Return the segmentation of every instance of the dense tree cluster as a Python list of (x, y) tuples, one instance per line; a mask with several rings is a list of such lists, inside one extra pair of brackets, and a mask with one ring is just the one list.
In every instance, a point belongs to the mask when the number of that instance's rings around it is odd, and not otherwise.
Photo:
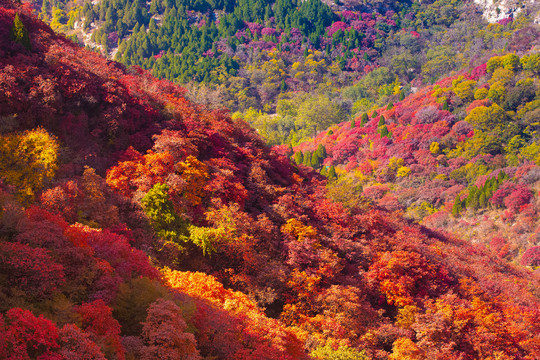
[[(0, 37), (0, 181), (0, 357), (51, 359), (178, 359), (326, 359), (474, 358), (539, 359), (540, 314), (537, 273), (507, 262), (483, 247), (421, 226), (351, 195), (359, 192), (390, 207), (400, 205), (389, 185), (371, 182), (369, 187), (331, 187), (344, 179), (344, 166), (359, 176), (372, 176), (396, 185), (438, 170), (456, 182), (454, 190), (443, 189), (451, 201), (469, 184), (472, 205), (476, 199), (472, 192), (492, 193), (491, 204), (535, 217), (529, 185), (534, 182), (536, 165), (494, 166), (507, 158), (498, 153), (483, 153), (476, 140), (479, 123), (457, 122), (458, 95), (451, 94), (466, 77), (449, 79), (378, 109), (354, 124), (346, 121), (297, 148), (269, 147), (249, 125), (223, 110), (213, 110), (185, 99), (185, 90), (135, 67), (128, 69), (81, 48), (59, 36), (32, 15), (28, 6), (0, 0), (0, 32), (9, 33), (18, 21), (28, 32), (29, 48), (14, 38)], [(498, 149), (516, 149), (517, 162), (535, 152), (531, 142), (511, 140), (534, 123), (523, 122)], [(468, 80), (504, 82), (506, 72), (477, 72)], [(522, 265), (537, 266), (537, 246), (524, 253)], [(422, 191), (426, 203), (440, 196), (443, 185)], [(474, 104), (500, 113), (490, 99)], [(505, 238), (491, 241), (501, 254), (505, 252)], [(303, 160), (309, 167), (289, 161), (295, 150)], [(417, 208), (417, 212), (432, 212), (435, 201)], [(532, 100), (515, 108), (519, 114)], [(314, 170), (327, 171), (328, 181)], [(385, 126), (391, 136), (380, 134)], [(499, 125), (506, 125), (506, 112)]]
[[(77, 3), (60, 0), (35, 0), (34, 6), (51, 26), (71, 38), (127, 65), (137, 65), (152, 71), (153, 75), (186, 85), (189, 98), (216, 108), (223, 106), (237, 112), (234, 117), (243, 117), (271, 144), (289, 144), (296, 145), (328, 127), (359, 114), (401, 100), (421, 83), (431, 83), (473, 61), (479, 64), (486, 55), (520, 44), (520, 51), (530, 48), (538, 37), (538, 32), (524, 12), (519, 19), (509, 19), (487, 26), (480, 20), (471, 1), (443, 0), (432, 2), (403, 1), (345, 2), (330, 4), (318, 0), (302, 1), (293, 0), (261, 1), (154, 0), (150, 2), (115, 0)], [(471, 84), (464, 82), (456, 92), (460, 96), (471, 96)], [(500, 83), (491, 89), (490, 97), (497, 97), (502, 90)], [(380, 132), (387, 137), (393, 137), (388, 127), (382, 126)], [(519, 93), (514, 91), (508, 101), (519, 102)], [(529, 87), (527, 95), (534, 95)]]
[[(508, 245), (504, 257), (517, 260), (527, 249), (537, 245), (535, 223), (540, 209), (536, 204), (536, 185), (539, 178), (539, 168), (537, 124), (535, 120), (539, 103), (539, 88), (540, 80), (534, 67), (536, 54), (525, 54), (520, 57), (513, 53), (488, 58), (486, 63), (442, 80), (387, 106), (378, 108), (369, 115), (365, 113), (355, 119), (354, 123), (342, 122), (316, 137), (293, 148), (295, 162), (321, 169), (321, 174), (328, 176), (328, 169), (333, 168), (339, 179), (332, 185), (334, 198), (355, 203), (341, 195), (347, 190), (370, 202), (388, 210), (403, 210), (410, 217), (430, 226), (454, 230), (466, 237), (481, 238), (487, 246), (493, 238), (502, 236)], [(301, 154), (309, 154), (323, 146), (327, 157), (314, 163), (303, 161)]]

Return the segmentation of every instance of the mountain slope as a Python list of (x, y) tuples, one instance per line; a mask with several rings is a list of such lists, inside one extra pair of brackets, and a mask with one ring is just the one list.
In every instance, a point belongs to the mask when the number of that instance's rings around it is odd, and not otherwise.
[[(504, 50), (523, 51), (537, 44), (538, 34), (529, 5), (518, 16), (502, 18), (499, 23), (489, 24), (482, 18), (480, 6), (469, 0), (440, 0), (432, 2), (409, 1), (333, 2), (284, 0), (276, 1), (203, 1), (179, 0), (174, 2), (157, 0), (148, 2), (117, 0), (73, 2), (43, 0), (33, 2), (33, 6), (54, 29), (119, 61), (126, 65), (138, 65), (152, 71), (153, 75), (186, 85), (188, 97), (216, 108), (226, 107), (236, 112), (258, 130), (270, 144), (297, 144), (324, 128), (367, 110), (395, 101), (423, 83), (431, 83), (464, 66), (480, 63), (482, 58)], [(313, 116), (324, 110), (325, 116)]]
[(324, 174), (333, 166), (340, 178), (332, 187), (349, 189), (365, 200), (390, 210), (404, 210), (409, 217), (434, 227), (452, 231), (474, 242), (483, 242), (504, 258), (519, 261), (524, 265), (538, 266), (534, 256), (538, 244), (537, 239), (538, 145), (536, 114), (538, 106), (538, 53), (525, 53), (519, 57), (512, 53), (493, 57), (484, 64), (421, 89), (416, 93), (350, 122), (342, 123), (321, 134), (311, 142), (306, 142), (296, 147), (295, 161), (321, 169)]
[[(1, 334), (0, 356), (16, 350), (19, 357), (67, 358), (86, 352), (89, 358), (157, 358), (282, 359), (347, 357), (356, 359), (417, 358), (506, 358), (531, 359), (539, 357), (538, 276), (498, 259), (479, 246), (422, 227), (393, 214), (369, 207), (349, 209), (327, 198), (326, 179), (307, 168), (294, 166), (280, 150), (267, 147), (255, 131), (239, 120), (232, 120), (225, 111), (211, 111), (182, 98), (183, 90), (165, 81), (158, 81), (136, 68), (126, 70), (58, 37), (22, 7), (0, 0), (0, 23), (3, 34), (19, 28), (13, 37), (3, 36), (0, 45), (0, 111), (2, 122), (0, 164), (2, 171), (0, 257)], [(28, 169), (37, 169), (35, 178), (26, 182)], [(30, 45), (23, 39), (26, 28)]]

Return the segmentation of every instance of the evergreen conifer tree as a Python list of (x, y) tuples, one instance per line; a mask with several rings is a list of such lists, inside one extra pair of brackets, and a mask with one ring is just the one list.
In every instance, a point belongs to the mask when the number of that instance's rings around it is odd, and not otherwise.
[(333, 165), (329, 168), (327, 177), (329, 180), (333, 180), (337, 179), (337, 176), (334, 165)]
[(322, 162), (322, 159), (318, 151), (316, 151), (312, 154), (311, 159), (310, 166), (315, 169), (318, 169), (320, 166)]
[(303, 162), (304, 157), (302, 152), (300, 151), (299, 151), (294, 154), (294, 161), (298, 164), (302, 164)]
[(474, 210), (477, 210), (479, 207), (479, 199), (480, 195), (477, 187), (476, 186), (472, 186), (469, 190), (469, 194), (466, 200), (466, 204), (467, 208)]
[(481, 208), (485, 208), (487, 205), (487, 201), (486, 194), (483, 190), (480, 194), (479, 199), (479, 207)]
[(27, 49), (30, 50), (31, 48), (28, 31), (27, 30), (24, 26), (24, 25), (20, 19), (18, 14), (16, 14), (14, 20), (13, 26), (11, 30), (11, 37), (13, 41), (17, 42), (23, 46)]
[(498, 189), (499, 185), (497, 180), (495, 179), (497, 178), (493, 178), (493, 180), (491, 184), (491, 190), (492, 194), (496, 192)]
[(312, 154), (310, 151), (307, 151), (304, 153), (303, 164), (307, 166), (311, 166), (311, 162)]
[(316, 152), (321, 159), (324, 160), (327, 156), (327, 154), (325, 146), (321, 144), (319, 144), (317, 149)]
[(281, 81), (280, 90), (281, 92), (285, 92), (288, 88), (288, 87), (284, 79)]
[(291, 144), (288, 144), (288, 148), (287, 155), (290, 159), (291, 156), (293, 156), (294, 152), (293, 148)]
[(507, 177), (506, 173), (503, 171), (502, 171), (498, 174), (497, 178), (497, 182), (499, 186), (502, 184)]
[(390, 132), (389, 132), (387, 127), (388, 126), (384, 125), (380, 128), (379, 132), (381, 136), (382, 137), (386, 137), (390, 138), (391, 136)]
[(454, 203), (452, 209), (452, 214), (454, 217), (458, 217), (462, 211), (462, 203), (460, 199), (459, 195), (457, 195), (454, 201)]
[(369, 117), (367, 113), (363, 113), (361, 120), (361, 125), (362, 127), (368, 122), (369, 118)]

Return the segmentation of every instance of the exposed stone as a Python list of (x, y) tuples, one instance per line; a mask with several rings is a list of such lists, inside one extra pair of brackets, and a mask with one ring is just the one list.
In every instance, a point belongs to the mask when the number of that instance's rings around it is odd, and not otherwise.
[[(531, 11), (538, 7), (538, 2), (535, 0), (473, 0), (482, 10), (483, 16), (488, 22), (493, 23), (509, 18), (516, 18), (522, 11)], [(535, 23), (540, 22), (540, 15), (538, 12), (535, 17)]]

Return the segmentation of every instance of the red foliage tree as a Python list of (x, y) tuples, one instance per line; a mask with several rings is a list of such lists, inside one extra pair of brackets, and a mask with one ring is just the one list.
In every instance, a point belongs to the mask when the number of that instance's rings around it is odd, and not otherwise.
[(33, 248), (27, 245), (19, 243), (0, 242), (0, 272), (6, 276), (8, 284), (25, 292), (27, 296), (39, 299), (49, 296), (65, 283), (65, 278), (63, 266), (57, 263), (51, 256), (48, 250), (40, 248)]
[(108, 230), (98, 230), (80, 225), (72, 225), (67, 232), (69, 238), (74, 242), (91, 248), (95, 256), (108, 262), (114, 268), (115, 272), (125, 280), (127, 280), (136, 275), (152, 278), (158, 277), (157, 271), (150, 265), (149, 260), (146, 254), (140, 250), (132, 248), (129, 241), (125, 236), (114, 233)]
[(98, 345), (91, 340), (91, 335), (84, 332), (74, 324), (66, 324), (59, 332), (59, 343), (62, 347), (59, 352), (63, 359), (71, 359), (100, 360), (104, 360), (106, 359)]
[(529, 203), (533, 196), (530, 190), (525, 186), (519, 185), (504, 199), (504, 203), (507, 208), (516, 211), (522, 206)]
[(194, 334), (186, 332), (187, 326), (182, 316), (181, 310), (174, 302), (166, 300), (159, 299), (148, 308), (148, 315), (143, 327), (142, 335), (146, 343), (141, 352), (141, 359), (145, 360), (158, 359), (173, 359), (196, 360), (201, 358), (197, 349)]
[(526, 250), (521, 259), (521, 264), (527, 266), (534, 266), (532, 267), (540, 266), (540, 246), (534, 246)]
[(100, 299), (90, 303), (85, 303), (77, 307), (76, 311), (80, 315), (82, 324), (82, 329), (89, 334), (92, 341), (96, 343), (107, 357), (121, 360), (125, 360), (125, 351), (121, 343), (120, 332), (120, 325), (112, 316), (112, 310)]
[(46, 319), (42, 316), (36, 317), (29, 311), (18, 308), (14, 308), (7, 311), (4, 318), (0, 313), (0, 357), (4, 359), (19, 359), (60, 360), (64, 358), (57, 352), (60, 347), (58, 343), (59, 337), (58, 330), (53, 322)]
[(410, 305), (414, 303), (415, 298), (424, 296), (430, 294), (434, 294), (444, 289), (449, 280), (448, 275), (418, 253), (399, 250), (401, 251), (387, 252), (383, 253), (371, 266), (367, 275), (369, 280), (377, 284), (379, 289), (386, 297), (388, 303), (393, 305), (402, 306)]

